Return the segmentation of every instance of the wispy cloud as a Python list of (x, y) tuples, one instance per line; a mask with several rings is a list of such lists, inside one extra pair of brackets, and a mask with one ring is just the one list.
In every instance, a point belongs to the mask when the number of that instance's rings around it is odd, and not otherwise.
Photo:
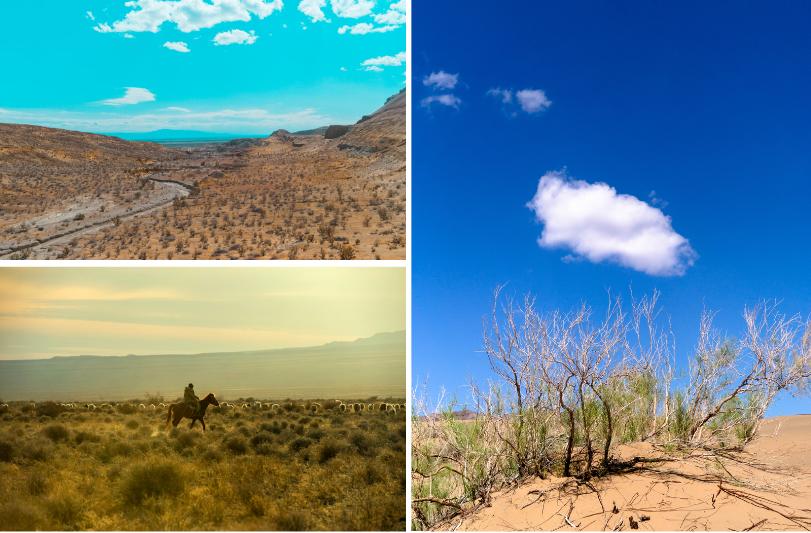
[(374, 26), (373, 24), (362, 22), (351, 26), (345, 25), (338, 29), (338, 34), (344, 34), (348, 33), (354, 35), (363, 35), (371, 33), (383, 33), (395, 30), (398, 26), (393, 25), (379, 26)]
[(375, 0), (331, 0), (332, 11), (339, 17), (346, 18), (359, 18), (369, 15), (372, 11), (375, 5)]
[(440, 71), (431, 73), (423, 79), (423, 85), (434, 88), (439, 89), (451, 90), (454, 89), (458, 82), (458, 74), (453, 74), (440, 70)]
[(424, 107), (429, 107), (434, 104), (438, 104), (458, 109), (462, 100), (453, 94), (441, 94), (439, 95), (434, 95), (423, 98), (420, 103)]
[(399, 0), (399, 1), (391, 3), (388, 10), (384, 13), (380, 14), (375, 14), (373, 17), (378, 24), (382, 24), (401, 25), (406, 23), (406, 0)]
[[(516, 109), (512, 104), (516, 104), (524, 112), (530, 114), (538, 113), (549, 108), (552, 103), (543, 90), (535, 89), (523, 89), (515, 91), (511, 89), (504, 89), (500, 88), (490, 88), (486, 94), (496, 98), (504, 105), (506, 109)], [(510, 114), (517, 115), (516, 110)]]
[(163, 47), (171, 50), (182, 53), (188, 53), (191, 51), (188, 47), (187, 43), (181, 41), (179, 42), (164, 42)]
[(660, 276), (682, 276), (694, 262), (697, 256), (687, 239), (674, 231), (670, 218), (660, 210), (633, 196), (619, 193), (606, 183), (592, 183), (571, 179), (563, 172), (547, 172), (539, 181), (536, 194), (527, 205), (544, 226), (538, 244), (545, 248), (565, 248), (575, 253), (567, 259), (584, 258), (594, 263), (611, 262), (651, 275)]
[(255, 31), (246, 32), (242, 30), (236, 29), (216, 34), (212, 41), (218, 46), (224, 46), (237, 44), (244, 45), (250, 45), (256, 42), (258, 38), (255, 34)]
[(402, 66), (405, 62), (406, 58), (406, 52), (401, 52), (392, 56), (381, 56), (368, 59), (362, 62), (361, 64), (367, 71), (382, 71), (384, 67)]
[(200, 0), (130, 0), (125, 4), (130, 10), (122, 19), (111, 23), (101, 23), (95, 26), (95, 30), (102, 33), (120, 32), (158, 32), (164, 23), (173, 23), (180, 31), (187, 33), (229, 22), (248, 22), (255, 16), (262, 19), (283, 8), (283, 0), (212, 0), (208, 2)]
[(150, 91), (148, 89), (135, 87), (126, 87), (124, 96), (123, 97), (104, 100), (101, 103), (108, 106), (114, 106), (133, 105), (146, 102), (151, 102), (156, 100), (155, 95)]

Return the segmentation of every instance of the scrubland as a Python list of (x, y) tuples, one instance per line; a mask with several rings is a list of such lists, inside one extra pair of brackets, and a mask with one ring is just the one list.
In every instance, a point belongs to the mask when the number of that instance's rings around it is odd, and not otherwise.
[(0, 529), (15, 530), (401, 530), (405, 529), (405, 415), (399, 403), (397, 411), (344, 412), (337, 402), (296, 402), (263, 403), (237, 402), (208, 408), (206, 433), (196, 424), (192, 429), (185, 418), (176, 429), (166, 423), (167, 408), (154, 399), (119, 403), (72, 404), (13, 402), (0, 406)]
[(776, 304), (766, 302), (745, 311), (743, 332), (735, 339), (720, 334), (713, 326), (714, 313), (705, 313), (699, 321), (699, 339), (688, 365), (677, 365), (673, 336), (666, 317), (657, 308), (658, 295), (634, 301), (628, 310), (619, 300), (612, 300), (606, 314), (596, 320), (588, 305), (569, 312), (539, 311), (530, 295), (518, 304), (495, 293), (493, 310), (484, 327), (484, 350), (493, 373), (486, 388), (473, 383), (470, 409), (417, 391), (412, 429), (412, 525), (418, 529), (540, 530), (805, 529), (811, 528), (811, 446), (811, 417), (765, 418), (766, 411), (778, 394), (803, 394), (811, 378), (811, 322), (781, 314)]

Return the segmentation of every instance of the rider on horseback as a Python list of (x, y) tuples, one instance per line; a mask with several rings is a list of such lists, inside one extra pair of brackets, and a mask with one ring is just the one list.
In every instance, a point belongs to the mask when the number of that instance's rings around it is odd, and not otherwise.
[(184, 391), (184, 403), (188, 405), (194, 415), (198, 414), (200, 409), (200, 405), (199, 398), (195, 394), (192, 383), (190, 382)]

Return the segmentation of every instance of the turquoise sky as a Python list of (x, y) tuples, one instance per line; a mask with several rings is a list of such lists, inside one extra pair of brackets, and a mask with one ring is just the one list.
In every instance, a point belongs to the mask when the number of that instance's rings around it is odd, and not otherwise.
[(75, 0), (44, 0), (36, 2), (1, 2), (0, 13), (0, 122), (33, 124), (94, 132), (139, 132), (167, 129), (265, 135), (279, 128), (297, 130), (333, 123), (351, 123), (382, 105), (386, 98), (403, 88), (405, 80), (405, 0), (308, 0), (283, 2), (279, 0)]

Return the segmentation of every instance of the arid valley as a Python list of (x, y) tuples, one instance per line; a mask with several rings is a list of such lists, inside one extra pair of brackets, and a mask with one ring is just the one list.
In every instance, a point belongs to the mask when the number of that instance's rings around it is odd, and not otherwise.
[(351, 126), (333, 125), (298, 133), (279, 130), (263, 139), (239, 139), (223, 143), (173, 147), (90, 134), (32, 126), (0, 124), (0, 259), (404, 259), (406, 234), (405, 127), (405, 92), (389, 98), (381, 108)]

